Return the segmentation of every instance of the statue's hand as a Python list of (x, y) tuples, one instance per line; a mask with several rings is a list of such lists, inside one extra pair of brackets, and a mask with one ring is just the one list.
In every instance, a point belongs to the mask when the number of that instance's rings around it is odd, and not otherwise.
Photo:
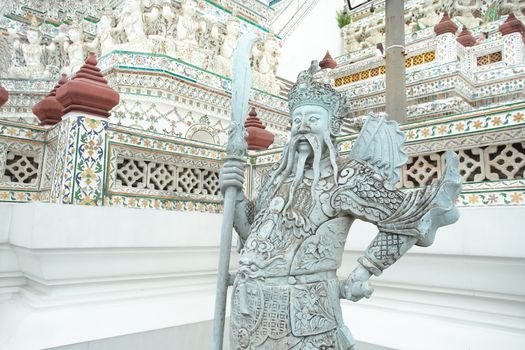
[(347, 299), (355, 302), (358, 301), (364, 297), (369, 299), (374, 290), (369, 283), (370, 273), (363, 266), (359, 265), (349, 276), (344, 284), (341, 289), (342, 296)]
[(245, 164), (238, 160), (229, 159), (225, 163), (223, 167), (220, 172), (219, 179), (220, 188), (223, 195), (228, 187), (234, 187), (241, 191), (243, 190), (244, 176), (244, 170)]

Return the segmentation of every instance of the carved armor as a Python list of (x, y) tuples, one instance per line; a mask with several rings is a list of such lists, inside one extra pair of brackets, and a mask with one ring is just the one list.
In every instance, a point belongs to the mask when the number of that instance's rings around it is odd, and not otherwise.
[[(347, 158), (339, 158), (335, 138), (339, 132), (347, 106), (347, 100), (329, 85), (312, 80), (318, 66), (315, 61), (309, 69), (299, 74), (297, 84), (290, 90), (289, 103), (292, 114), (292, 138), (283, 151), (283, 157), (271, 170), (255, 204), (245, 199), (237, 205), (234, 223), (242, 244), (238, 272), (233, 285), (231, 317), (231, 349), (328, 349), (347, 350), (353, 348), (354, 341), (348, 328), (344, 325), (339, 299), (345, 298), (356, 301), (373, 293), (367, 282), (371, 275), (379, 275), (402, 256), (412, 245), (429, 246), (433, 241), (437, 228), (455, 222), (459, 216), (454, 204), (461, 186), (457, 154), (446, 152), (446, 169), (439, 183), (407, 193), (394, 188), (407, 157), (402, 148), (405, 137), (396, 123), (381, 117), (370, 116), (366, 121)], [(344, 283), (340, 283), (336, 273), (341, 264), (348, 231), (356, 218), (375, 224), (380, 231), (359, 260), (359, 265)]]
[[(304, 179), (294, 192), (295, 200), (287, 207), (291, 178), (284, 180), (282, 185), (272, 194), (272, 183), (267, 183), (255, 205), (256, 211), (250, 233), (241, 251), (239, 270), (234, 283), (231, 319), (231, 333), (232, 349), (350, 349), (354, 342), (349, 330), (343, 323), (340, 306), (341, 288), (336, 272), (342, 261), (342, 256), (349, 228), (356, 217), (377, 225), (381, 232), (359, 262), (377, 276), (403, 254), (403, 244), (412, 236), (422, 245), (433, 239), (433, 231), (418, 226), (420, 215), (412, 211), (412, 206), (425, 207), (421, 212), (427, 212), (436, 205), (436, 197), (442, 195), (449, 183), (448, 177), (432, 191), (432, 196), (425, 195), (425, 190), (413, 192), (418, 196), (404, 194), (392, 186), (369, 166), (360, 161), (348, 159), (339, 164), (336, 184), (327, 158), (320, 162), (322, 171), (317, 187), (312, 191), (312, 172), (307, 170)], [(403, 233), (391, 233), (393, 227), (399, 227), (401, 221), (409, 224), (403, 227)]]
[[(239, 348), (268, 349), (289, 349), (301, 342), (311, 344), (317, 350), (317, 345), (329, 348), (335, 344), (345, 344), (348, 349), (353, 343), (349, 330), (343, 325), (339, 302), (340, 290), (336, 272), (341, 263), (343, 249), (348, 231), (353, 219), (348, 216), (338, 217), (339, 213), (332, 208), (328, 199), (338, 188), (331, 173), (325, 172), (321, 177), (313, 198), (311, 189), (312, 181), (311, 174), (307, 174), (294, 193), (297, 200), (285, 209), (292, 179), (286, 179), (273, 197), (261, 198), (256, 206), (259, 210), (251, 227), (251, 233), (245, 243), (241, 253), (239, 272), (234, 284), (233, 305), (231, 319), (233, 343)], [(310, 299), (310, 295), (317, 295), (318, 299), (314, 301)], [(318, 201), (321, 196), (326, 199)]]

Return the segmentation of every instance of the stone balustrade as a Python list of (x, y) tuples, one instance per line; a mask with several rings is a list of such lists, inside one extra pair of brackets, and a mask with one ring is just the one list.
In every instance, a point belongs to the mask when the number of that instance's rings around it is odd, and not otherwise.
[[(0, 200), (10, 202), (30, 202), (35, 201), (76, 204), (218, 212), (222, 210), (218, 176), (225, 153), (223, 147), (112, 124), (103, 119), (81, 116), (48, 128), (0, 120)], [(459, 201), (462, 206), (493, 205), (525, 205), (525, 102), (491, 109), (406, 124), (401, 127), (408, 137), (405, 147), (409, 159), (402, 172), (400, 186), (407, 189), (428, 185), (440, 177), (443, 167), (443, 152), (450, 149), (458, 152), (460, 159), (460, 170), (465, 182)], [(246, 194), (253, 199), (273, 163), (278, 160), (282, 149), (250, 153), (247, 171)], [(339, 138), (340, 153), (343, 157), (348, 154), (357, 136), (356, 133)]]

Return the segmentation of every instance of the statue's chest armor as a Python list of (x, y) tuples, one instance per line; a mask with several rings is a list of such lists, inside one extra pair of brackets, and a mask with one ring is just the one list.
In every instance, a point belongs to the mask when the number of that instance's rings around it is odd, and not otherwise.
[(320, 180), (314, 192), (312, 192), (312, 180), (306, 179), (290, 193), (291, 183), (285, 182), (274, 195), (259, 212), (256, 217), (242, 253), (241, 262), (254, 263), (260, 268), (267, 269), (271, 275), (286, 275), (292, 273), (305, 273), (306, 269), (312, 272), (321, 261), (331, 259), (330, 269), (337, 269), (340, 253), (338, 249), (343, 247), (350, 223), (342, 222), (331, 209), (328, 199), (335, 188), (333, 181), (329, 178)]

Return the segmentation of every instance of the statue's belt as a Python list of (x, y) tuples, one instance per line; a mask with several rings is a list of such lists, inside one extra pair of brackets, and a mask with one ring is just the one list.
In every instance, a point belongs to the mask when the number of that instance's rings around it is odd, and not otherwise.
[(293, 275), (269, 277), (265, 277), (262, 283), (268, 285), (286, 285), (305, 284), (317, 282), (326, 281), (332, 279), (337, 279), (337, 275), (335, 269), (330, 271), (322, 271), (314, 273), (309, 274)]
[(338, 282), (336, 271), (332, 270), (333, 271), (322, 271), (309, 274), (266, 277), (262, 280), (258, 279), (253, 280), (246, 276), (241, 277), (237, 282), (237, 286), (236, 286), (239, 299), (239, 310), (242, 315), (250, 315), (251, 313), (248, 300), (247, 285), (248, 285), (256, 281), (259, 286), (258, 288), (276, 286), (284, 287), (288, 290), (293, 288), (293, 286), (306, 285), (306, 284), (328, 282), (336, 280), (335, 284), (339, 286), (339, 280)]

